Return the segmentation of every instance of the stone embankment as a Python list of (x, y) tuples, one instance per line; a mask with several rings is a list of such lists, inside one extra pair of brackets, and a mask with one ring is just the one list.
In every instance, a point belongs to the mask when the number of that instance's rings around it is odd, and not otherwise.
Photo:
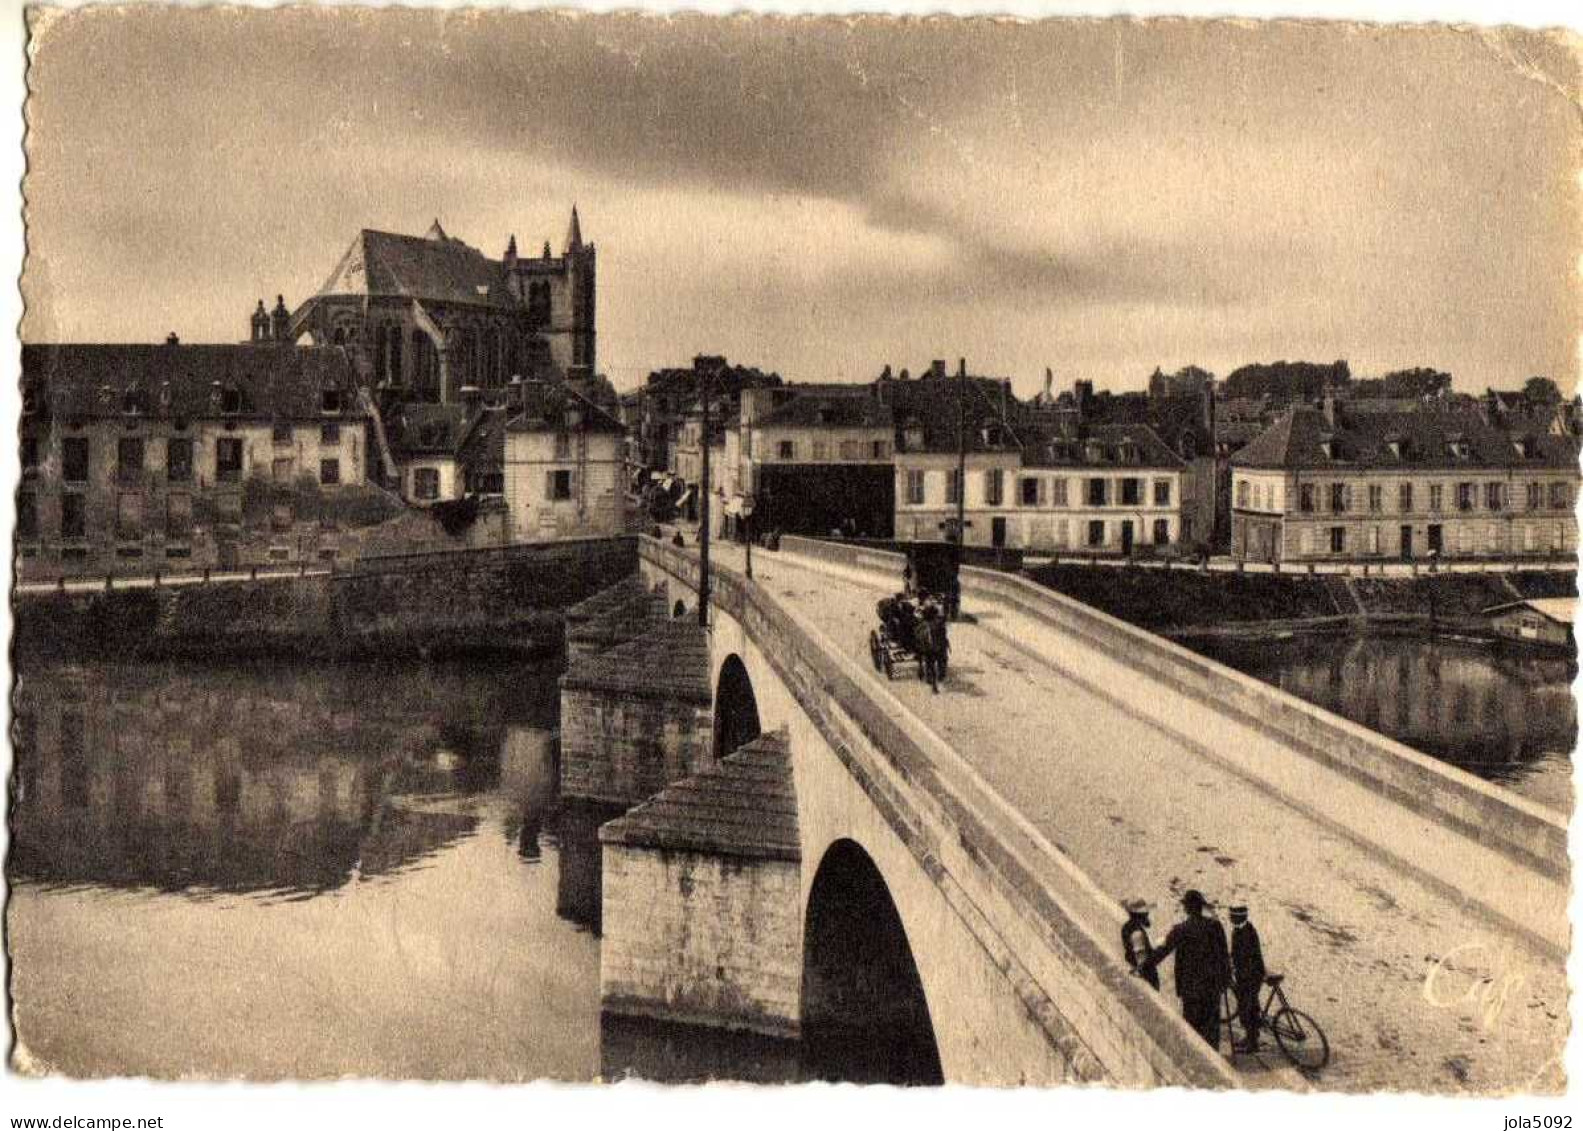
[(560, 541), (495, 549), (364, 559), (355, 570), (329, 575), (261, 579), (222, 584), (84, 592), (16, 593), (14, 646), (19, 656), (138, 658), (285, 655), (308, 659), (339, 659), (486, 652), (539, 653), (561, 647), (564, 611), (636, 570), (635, 540), (624, 537)]

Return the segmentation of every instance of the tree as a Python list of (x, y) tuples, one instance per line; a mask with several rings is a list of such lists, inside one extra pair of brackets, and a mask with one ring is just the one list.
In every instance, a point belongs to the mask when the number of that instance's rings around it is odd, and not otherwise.
[(1552, 379), (1541, 376), (1532, 376), (1526, 382), (1522, 390), (1525, 398), (1532, 403), (1536, 404), (1551, 405), (1559, 404), (1562, 398), (1559, 388)]

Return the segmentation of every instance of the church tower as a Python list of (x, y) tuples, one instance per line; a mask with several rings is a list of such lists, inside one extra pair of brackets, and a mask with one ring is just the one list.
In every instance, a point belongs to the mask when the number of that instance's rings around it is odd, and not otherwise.
[(564, 256), (566, 265), (570, 304), (571, 365), (574, 376), (591, 376), (596, 370), (595, 325), (596, 281), (596, 249), (594, 244), (583, 242), (578, 211), (574, 204), (569, 225)]

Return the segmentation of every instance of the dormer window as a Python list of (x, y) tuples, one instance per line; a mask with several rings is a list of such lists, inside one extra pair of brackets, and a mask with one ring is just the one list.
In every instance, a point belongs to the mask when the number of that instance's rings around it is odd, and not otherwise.
[(140, 399), (135, 391), (129, 390), (122, 397), (121, 411), (124, 415), (132, 417), (138, 416), (141, 411)]
[(234, 388), (224, 388), (221, 395), (221, 403), (222, 413), (226, 415), (236, 415), (242, 413), (243, 401), (241, 390)]
[(1386, 440), (1386, 448), (1391, 458), (1398, 460), (1402, 459), (1403, 451), (1403, 444), (1401, 439), (1396, 437), (1391, 437)]
[(998, 425), (987, 425), (982, 430), (982, 438), (986, 447), (999, 447), (1002, 443), (1002, 432)]
[(1534, 446), (1528, 438), (1519, 438), (1514, 441), (1514, 446), (1517, 456), (1521, 459), (1529, 459), (1533, 454)]
[(1453, 437), (1447, 444), (1449, 454), (1454, 458), (1461, 460), (1469, 460), (1471, 453), (1471, 447), (1465, 439), (1458, 437)]
[(1328, 460), (1333, 460), (1337, 458), (1336, 453), (1336, 446), (1334, 440), (1330, 438), (1325, 438), (1320, 441), (1319, 445), (1324, 458)]
[(903, 434), (903, 446), (906, 450), (913, 451), (921, 450), (924, 445), (924, 431), (920, 422), (910, 419), (905, 426)]
[(38, 411), (41, 399), (37, 387), (32, 384), (26, 384), (22, 392), (22, 410), (24, 415), (29, 415)]
[(321, 398), (321, 411), (325, 413), (338, 413), (342, 411), (342, 395), (340, 389), (322, 389)]

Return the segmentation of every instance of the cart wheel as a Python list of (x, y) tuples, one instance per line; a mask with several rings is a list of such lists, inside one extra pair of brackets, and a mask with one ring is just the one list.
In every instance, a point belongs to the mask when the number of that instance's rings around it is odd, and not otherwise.
[(882, 647), (877, 632), (871, 631), (869, 638), (869, 647), (872, 663), (876, 672), (882, 671)]

